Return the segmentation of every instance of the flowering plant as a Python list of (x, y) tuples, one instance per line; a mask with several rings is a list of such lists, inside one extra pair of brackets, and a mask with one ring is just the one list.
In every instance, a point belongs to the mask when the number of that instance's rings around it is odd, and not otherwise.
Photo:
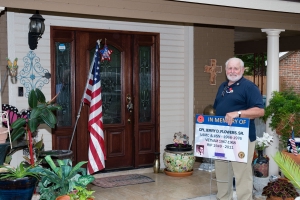
[(263, 135), (263, 137), (257, 137), (256, 142), (255, 148), (258, 150), (263, 150), (272, 144), (270, 143), (273, 142), (273, 135), (267, 134), (269, 133), (264, 132)]

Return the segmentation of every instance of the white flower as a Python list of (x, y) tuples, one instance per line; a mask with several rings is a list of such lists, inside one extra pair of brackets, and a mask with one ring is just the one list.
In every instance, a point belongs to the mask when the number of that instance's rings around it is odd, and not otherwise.
[(266, 147), (270, 146), (273, 141), (273, 135), (267, 134), (269, 133), (264, 132), (263, 135), (263, 137), (257, 137), (256, 142), (256, 149), (260, 150), (264, 150)]

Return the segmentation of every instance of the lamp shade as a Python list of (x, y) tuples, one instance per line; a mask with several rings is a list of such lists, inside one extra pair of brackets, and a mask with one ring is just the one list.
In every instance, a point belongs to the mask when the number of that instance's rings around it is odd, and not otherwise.
[(37, 11), (37, 13), (33, 15), (33, 16), (28, 19), (30, 19), (29, 28), (29, 32), (31, 32), (31, 33), (40, 37), (41, 37), (45, 30), (45, 26), (44, 22), (45, 20)]
[(37, 47), (38, 41), (42, 36), (45, 30), (45, 25), (44, 23), (45, 19), (40, 15), (38, 11), (35, 12), (37, 13), (33, 15), (29, 18), (30, 20), (29, 26), (28, 39), (29, 48), (32, 50), (36, 49)]

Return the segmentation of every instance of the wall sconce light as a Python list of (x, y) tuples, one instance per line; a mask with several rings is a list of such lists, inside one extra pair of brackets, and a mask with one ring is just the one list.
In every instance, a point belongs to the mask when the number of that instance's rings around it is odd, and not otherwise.
[(45, 29), (45, 25), (44, 23), (45, 19), (39, 14), (39, 11), (36, 11), (36, 14), (35, 14), (29, 18), (30, 20), (29, 26), (28, 41), (29, 47), (31, 50), (35, 50), (37, 48), (38, 40), (43, 37), (41, 37), (43, 34)]

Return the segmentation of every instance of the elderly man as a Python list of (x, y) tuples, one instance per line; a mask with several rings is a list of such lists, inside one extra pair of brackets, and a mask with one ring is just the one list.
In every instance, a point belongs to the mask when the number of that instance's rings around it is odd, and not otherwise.
[(234, 118), (249, 118), (250, 120), (247, 163), (243, 163), (218, 160), (215, 161), (216, 174), (218, 191), (217, 195), (217, 199), (222, 200), (231, 200), (233, 195), (232, 185), (233, 175), (235, 176), (236, 190), (238, 200), (251, 200), (252, 198), (253, 179), (252, 172), (252, 160), (255, 147), (256, 133), (254, 121), (255, 118), (263, 116), (264, 112), (263, 99), (257, 86), (252, 82), (243, 77), (244, 71), (244, 64), (242, 60), (238, 58), (230, 58), (226, 63), (226, 74), (228, 81), (221, 84), (218, 90), (215, 101), (213, 106), (216, 111), (216, 116), (225, 116), (225, 120), (230, 126), (233, 122)]

